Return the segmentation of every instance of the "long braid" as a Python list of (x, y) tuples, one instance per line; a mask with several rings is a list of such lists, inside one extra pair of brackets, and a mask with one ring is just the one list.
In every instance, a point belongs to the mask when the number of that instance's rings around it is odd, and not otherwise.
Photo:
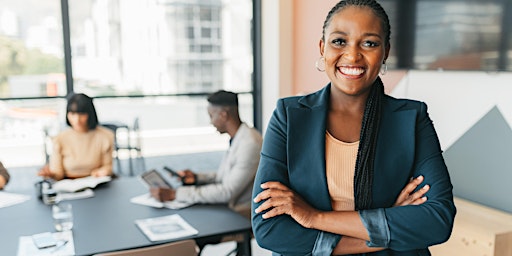
[(371, 206), (372, 198), (372, 185), (374, 170), (374, 161), (378, 130), (380, 122), (380, 113), (382, 102), (382, 97), (384, 94), (384, 89), (381, 79), (377, 78), (373, 85), (367, 100), (363, 117), (358, 151), (355, 169), (354, 187), (355, 203), (356, 210), (367, 209)]
[[(372, 185), (374, 170), (374, 162), (377, 137), (380, 120), (380, 115), (382, 98), (384, 94), (384, 88), (381, 80), (378, 76), (373, 85), (367, 100), (363, 118), (360, 136), (360, 142), (356, 162), (354, 184), (355, 206), (356, 210), (367, 209), (371, 207), (372, 199)], [(384, 42), (389, 48), (391, 29), (389, 19), (385, 11), (379, 3), (375, 0), (341, 0), (329, 11), (323, 25), (322, 36), (322, 40), (325, 41), (325, 30), (329, 25), (334, 15), (346, 7), (351, 6), (365, 7), (370, 8), (381, 21), (381, 25), (385, 38)]]

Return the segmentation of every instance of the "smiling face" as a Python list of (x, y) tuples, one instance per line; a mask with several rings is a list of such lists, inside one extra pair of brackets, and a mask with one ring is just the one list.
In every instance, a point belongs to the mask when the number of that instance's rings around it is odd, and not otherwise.
[(331, 20), (324, 32), (325, 36), (324, 40), (320, 40), (320, 53), (325, 59), (325, 71), (332, 84), (333, 88), (337, 89), (346, 95), (355, 96), (366, 94), (377, 77), (379, 73), (382, 63), (386, 60), (389, 52), (389, 45), (386, 41), (386, 36), (382, 28), (381, 20), (369, 7), (346, 6), (340, 11), (333, 15)]

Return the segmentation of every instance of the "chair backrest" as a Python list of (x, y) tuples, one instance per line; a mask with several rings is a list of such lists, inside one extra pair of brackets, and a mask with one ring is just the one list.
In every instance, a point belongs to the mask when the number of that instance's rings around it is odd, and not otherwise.
[(193, 239), (186, 240), (174, 242), (158, 245), (148, 247), (118, 251), (105, 253), (95, 254), (95, 256), (197, 256), (198, 254), (196, 244)]

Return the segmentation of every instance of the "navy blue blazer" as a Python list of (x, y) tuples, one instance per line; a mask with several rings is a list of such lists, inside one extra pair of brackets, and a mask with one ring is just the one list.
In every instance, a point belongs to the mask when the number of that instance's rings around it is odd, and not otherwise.
[[(396, 99), (386, 95), (383, 100), (381, 118), (377, 141), (374, 176), (372, 188), (372, 210), (364, 211), (380, 211), (385, 217), (384, 227), (377, 226), (369, 231), (371, 241), (375, 236), (372, 230), (386, 228), (388, 233), (388, 242), (369, 241), (374, 245), (384, 246), (390, 249), (367, 255), (429, 255), (428, 246), (444, 242), (450, 237), (456, 210), (453, 201), (452, 186), (442, 154), (438, 138), (424, 103), (405, 99)], [(326, 124), (330, 94), (330, 84), (316, 93), (280, 99), (270, 121), (264, 138), (260, 161), (253, 190), (253, 198), (262, 191), (260, 184), (269, 181), (279, 181), (301, 195), (309, 204), (318, 209), (328, 211), (332, 210), (326, 179), (325, 147)], [(311, 253), (321, 231), (304, 228), (287, 215), (283, 215), (264, 220), (260, 214), (254, 214), (254, 210), (259, 204), (252, 203), (252, 220), (254, 235), (259, 245), (274, 252), (285, 255), (307, 255)], [(419, 206), (392, 207), (400, 192), (411, 178), (423, 175), (425, 179), (419, 188), (426, 184), (432, 186), (427, 194), (428, 201)]]

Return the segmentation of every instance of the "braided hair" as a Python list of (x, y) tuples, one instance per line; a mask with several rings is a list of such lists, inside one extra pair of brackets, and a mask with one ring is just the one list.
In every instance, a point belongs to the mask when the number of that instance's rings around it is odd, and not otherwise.
[[(378, 76), (371, 88), (366, 104), (363, 116), (362, 125), (360, 135), (360, 142), (357, 155), (355, 170), (354, 184), (355, 210), (370, 209), (372, 201), (372, 186), (374, 170), (374, 164), (376, 147), (378, 130), (380, 122), (380, 117), (382, 101), (384, 94), (384, 88), (381, 80)], [(385, 35), (385, 45), (389, 45), (391, 31), (388, 17), (385, 11), (377, 1), (373, 0), (342, 0), (335, 5), (329, 12), (324, 22), (322, 34), (322, 40), (325, 40), (325, 31), (331, 22), (332, 16), (348, 6), (357, 6), (370, 8), (381, 21), (382, 28)]]

